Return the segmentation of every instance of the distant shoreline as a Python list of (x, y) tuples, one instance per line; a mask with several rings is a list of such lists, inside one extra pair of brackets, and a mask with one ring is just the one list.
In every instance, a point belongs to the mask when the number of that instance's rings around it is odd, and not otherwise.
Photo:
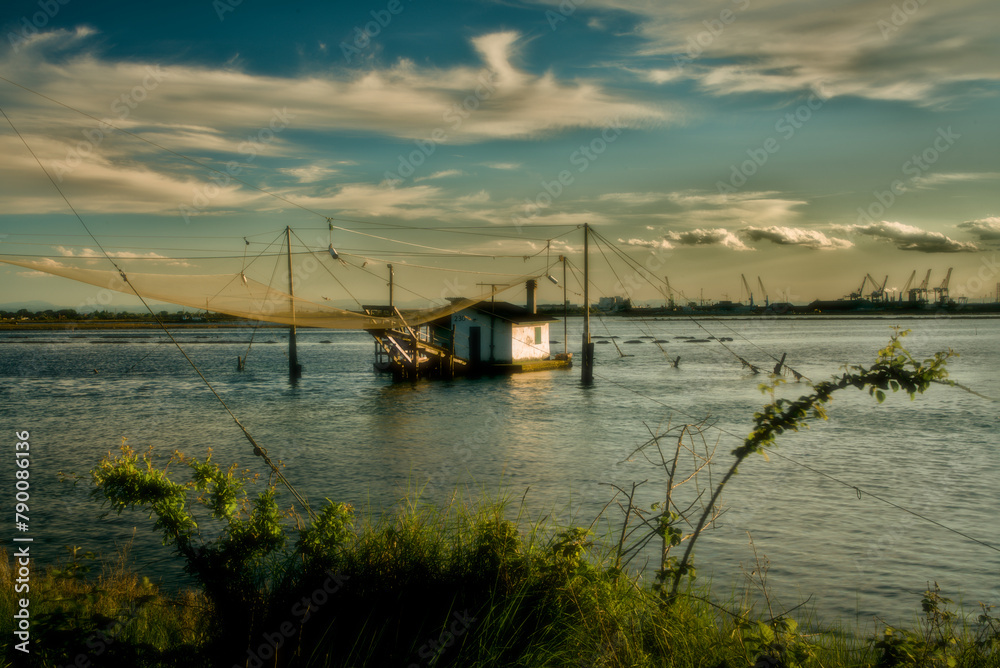
[[(791, 312), (782, 314), (708, 311), (682, 312), (666, 312), (659, 310), (647, 313), (640, 309), (610, 313), (602, 312), (593, 315), (627, 319), (650, 320), (697, 319), (701, 317), (724, 318), (728, 320), (750, 320), (796, 318), (815, 320), (835, 320), (845, 318), (885, 319), (906, 318), (929, 319), (934, 318), (963, 319), (1000, 319), (1000, 311), (977, 311), (972, 310), (950, 311), (840, 311), (813, 313), (803, 312)], [(63, 320), (59, 321), (34, 321), (0, 322), (0, 331), (115, 330), (144, 330), (162, 328), (157, 322), (145, 320), (99, 321), (83, 321)], [(283, 329), (289, 327), (283, 324), (242, 320), (208, 322), (168, 321), (164, 323), (168, 329), (272, 328)], [(574, 313), (570, 317), (582, 317), (582, 314)], [(557, 319), (562, 314), (548, 314)], [(309, 330), (325, 330), (331, 328), (313, 328)]]
[[(161, 329), (161, 325), (156, 322), (150, 321), (75, 321), (34, 321), (6, 322), (0, 323), (0, 331), (16, 331), (31, 330), (35, 331), (74, 330), (106, 330)], [(251, 321), (206, 322), (183, 322), (169, 321), (164, 323), (168, 329), (201, 329), (271, 327), (285, 328), (285, 325), (270, 323), (258, 323)]]

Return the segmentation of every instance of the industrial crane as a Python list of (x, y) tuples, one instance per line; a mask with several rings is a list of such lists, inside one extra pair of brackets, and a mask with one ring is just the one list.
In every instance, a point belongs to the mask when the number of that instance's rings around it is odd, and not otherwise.
[(849, 299), (854, 300), (863, 298), (863, 293), (864, 287), (869, 277), (866, 273), (866, 276), (862, 279), (862, 283), (858, 289), (854, 292), (850, 293)]
[(745, 277), (745, 275), (741, 274), (742, 283), (746, 290), (748, 297), (749, 303), (749, 307), (753, 308), (754, 304), (752, 292), (748, 283)]
[(924, 279), (918, 287), (910, 290), (908, 294), (909, 301), (912, 303), (923, 302), (927, 301), (929, 279), (931, 274), (931, 269), (928, 269)]
[(902, 302), (904, 294), (908, 294), (911, 285), (915, 277), (916, 270), (914, 269), (902, 290), (899, 295), (899, 301)]
[(949, 300), (949, 287), (950, 279), (952, 274), (953, 268), (949, 267), (945, 278), (940, 286), (933, 289), (935, 297), (935, 303), (941, 306), (946, 305)]
[(874, 289), (872, 291), (869, 296), (870, 300), (875, 303), (879, 303), (887, 301), (885, 291), (885, 287), (888, 280), (888, 274), (885, 278), (880, 287), (874, 287), (879, 285), (869, 272), (866, 277)]
[(669, 278), (665, 276), (665, 283), (667, 299), (667, 308), (671, 310), (675, 308), (675, 304), (673, 296), (671, 287), (669, 282)]
[(764, 286), (760, 277), (758, 275), (758, 284), (765, 301), (765, 307), (769, 306), (769, 301), (768, 294)]

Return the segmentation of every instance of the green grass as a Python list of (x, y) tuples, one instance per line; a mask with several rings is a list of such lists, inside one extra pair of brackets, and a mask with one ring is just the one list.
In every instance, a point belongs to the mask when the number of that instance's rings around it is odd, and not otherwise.
[[(203, 646), (206, 640), (204, 619), (211, 616), (210, 605), (203, 595), (189, 590), (176, 596), (164, 595), (153, 583), (130, 570), (127, 549), (102, 564), (91, 555), (72, 554), (65, 564), (30, 574), (30, 592), (15, 594), (12, 560), (6, 551), (0, 551), (0, 579), (3, 583), (3, 593), (0, 597), (0, 633), (3, 637), (5, 665), (28, 666), (100, 665), (133, 666), (175, 666), (184, 664), (184, 657)], [(14, 649), (12, 622), (18, 597), (30, 599), (31, 629), (28, 655)]]
[[(268, 576), (279, 585), (259, 590), (258, 612), (240, 633), (220, 636), (226, 611), (197, 591), (171, 597), (128, 569), (125, 553), (96, 572), (87, 572), (88, 560), (79, 558), (32, 578), (32, 653), (29, 662), (19, 660), (15, 665), (64, 666), (83, 655), (89, 666), (442, 666), (622, 666), (787, 667), (880, 666), (998, 666), (998, 626), (964, 627), (940, 597), (924, 600), (925, 613), (911, 632), (894, 630), (889, 638), (868, 639), (840, 629), (804, 632), (809, 619), (771, 618), (772, 613), (741, 591), (712, 606), (707, 590), (690, 588), (670, 605), (640, 577), (611, 567), (614, 546), (582, 529), (527, 521), (504, 500), (436, 507), (410, 498), (389, 514), (361, 522), (335, 549), (308, 563), (272, 562), (266, 568), (296, 572), (295, 578)], [(3, 636), (10, 639), (14, 598), (9, 560), (3, 559), (0, 576), (6, 582), (0, 602)]]

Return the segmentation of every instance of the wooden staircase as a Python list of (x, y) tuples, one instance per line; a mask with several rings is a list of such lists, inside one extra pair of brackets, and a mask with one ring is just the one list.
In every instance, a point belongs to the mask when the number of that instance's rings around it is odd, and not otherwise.
[[(376, 346), (375, 368), (379, 371), (392, 373), (395, 380), (415, 380), (421, 377), (438, 377), (451, 378), (466, 371), (467, 361), (454, 356), (454, 330), (439, 326), (428, 327), (427, 333), (416, 330), (405, 324), (403, 328), (372, 330), (366, 330), (374, 338)], [(402, 317), (397, 308), (392, 312), (383, 315)]]

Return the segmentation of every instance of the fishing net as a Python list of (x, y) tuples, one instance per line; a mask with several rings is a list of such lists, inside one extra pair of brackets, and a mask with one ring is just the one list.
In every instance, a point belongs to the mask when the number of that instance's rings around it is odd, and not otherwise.
[[(407, 325), (414, 326), (447, 316), (545, 273), (546, 269), (514, 278), (507, 274), (502, 282), (487, 283), (471, 297), (448, 293), (458, 287), (458, 283), (440, 282), (444, 287), (435, 303), (423, 308), (388, 308), (386, 268), (352, 264), (325, 251), (259, 255), (252, 259), (233, 257), (195, 258), (168, 258), (152, 254), (136, 257), (113, 256), (114, 265), (105, 257), (92, 254), (83, 256), (44, 256), (0, 255), (0, 262), (66, 278), (122, 293), (139, 295), (143, 298), (255, 320), (298, 326), (340, 329), (392, 329)], [(380, 306), (365, 306), (357, 294), (381, 295)], [(354, 300), (356, 308), (347, 309), (322, 302)]]

